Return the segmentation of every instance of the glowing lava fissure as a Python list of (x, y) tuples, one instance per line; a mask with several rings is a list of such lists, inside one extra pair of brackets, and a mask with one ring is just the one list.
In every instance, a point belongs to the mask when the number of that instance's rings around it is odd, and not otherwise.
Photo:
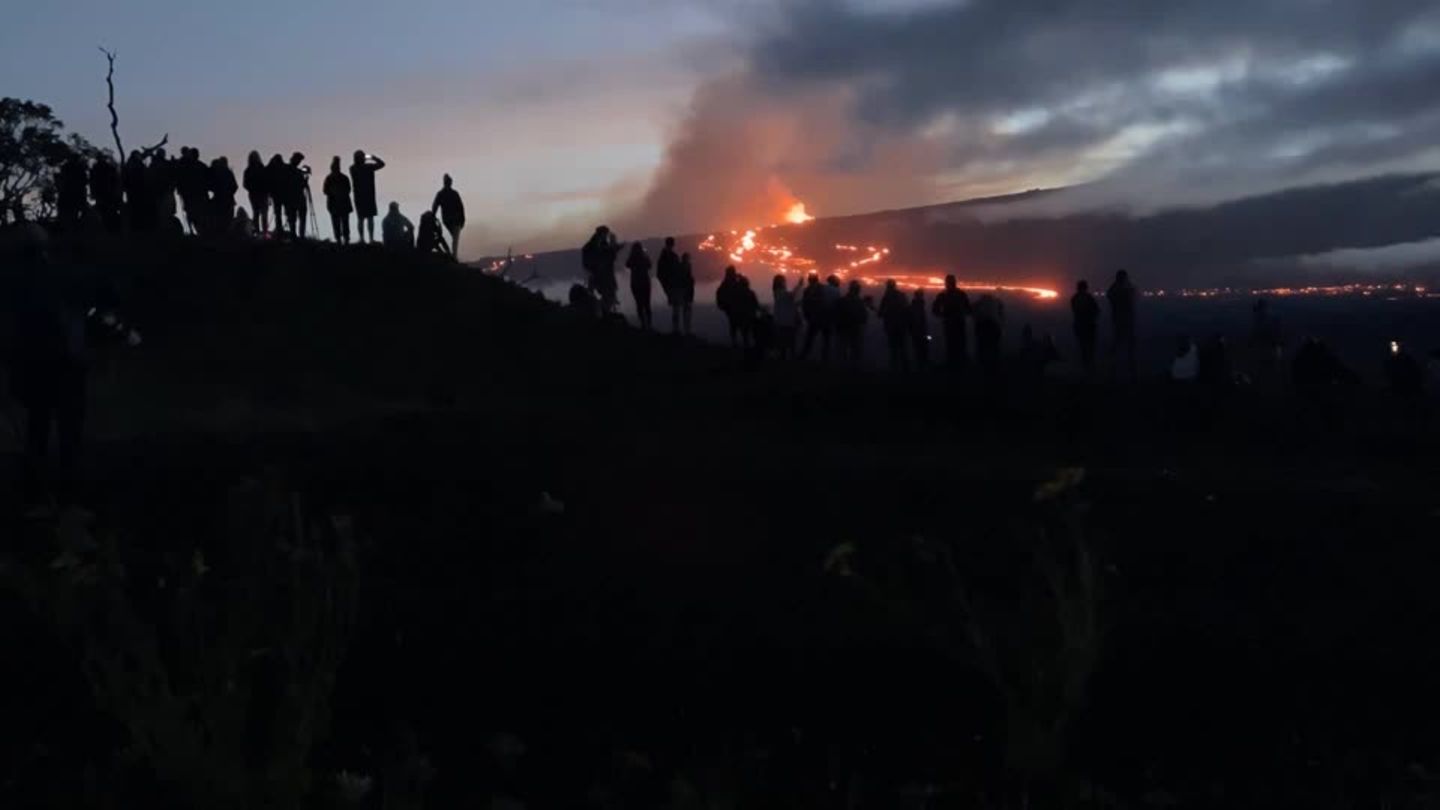
[[(838, 243), (833, 245), (834, 256), (827, 261), (805, 255), (786, 238), (795, 233), (794, 228), (782, 225), (764, 225), (709, 234), (698, 244), (698, 251), (722, 254), (726, 264), (734, 264), (742, 271), (754, 268), (767, 268), (782, 275), (818, 273), (823, 277), (834, 274), (844, 281), (857, 280), (868, 286), (880, 285), (891, 279), (907, 289), (943, 289), (945, 278), (932, 272), (920, 273), (898, 271), (880, 272), (892, 253), (889, 247), (873, 244), (859, 245)], [(1059, 293), (1055, 289), (961, 278), (956, 286), (968, 291), (996, 292), (1026, 295), (1042, 301), (1058, 299)], [(785, 216), (788, 225), (803, 225), (814, 220), (803, 203), (796, 201)]]

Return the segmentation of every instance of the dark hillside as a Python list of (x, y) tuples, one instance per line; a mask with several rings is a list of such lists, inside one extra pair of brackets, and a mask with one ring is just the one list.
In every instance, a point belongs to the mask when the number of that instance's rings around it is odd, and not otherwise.
[[(1235, 390), (1222, 397), (1150, 383), (1125, 388), (1036, 382), (991, 388), (933, 373), (898, 379), (804, 365), (748, 364), (729, 350), (579, 320), (527, 292), (471, 270), (360, 249), (182, 242), (160, 248), (113, 244), (90, 253), (92, 279), (107, 279), (146, 343), (98, 359), (84, 497), (93, 545), (5, 503), (1, 570), (4, 644), (25, 664), (3, 669), (0, 804), (12, 807), (139, 806), (338, 806), (338, 772), (371, 777), (370, 807), (424, 785), (425, 807), (478, 807), (508, 795), (531, 807), (972, 807), (1030, 798), (1033, 806), (1313, 807), (1337, 796), (1402, 805), (1434, 798), (1437, 651), (1435, 425), (1427, 410), (1363, 389), (1311, 404), (1280, 391)], [(125, 692), (92, 666), (130, 615), (129, 633), (156, 640), (113, 668), (165, 673)], [(146, 689), (184, 695), (184, 721), (159, 723)]]

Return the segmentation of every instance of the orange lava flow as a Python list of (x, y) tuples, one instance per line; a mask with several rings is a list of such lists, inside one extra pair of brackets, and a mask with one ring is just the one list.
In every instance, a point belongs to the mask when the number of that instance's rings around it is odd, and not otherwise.
[[(803, 255), (785, 240), (786, 228), (770, 225), (710, 234), (698, 246), (698, 251), (718, 253), (742, 270), (752, 267), (769, 268), (781, 274), (817, 272), (823, 275), (835, 275), (844, 280), (857, 280), (867, 285), (880, 285), (890, 280), (907, 289), (943, 289), (944, 279), (931, 273), (879, 272), (892, 254), (890, 248), (879, 245), (834, 244), (835, 258), (823, 261)], [(1054, 289), (984, 281), (960, 280), (957, 286), (964, 290), (1026, 295), (1042, 301), (1058, 299), (1060, 294)], [(804, 203), (796, 202), (785, 217), (790, 224), (803, 224), (814, 219), (805, 210)]]

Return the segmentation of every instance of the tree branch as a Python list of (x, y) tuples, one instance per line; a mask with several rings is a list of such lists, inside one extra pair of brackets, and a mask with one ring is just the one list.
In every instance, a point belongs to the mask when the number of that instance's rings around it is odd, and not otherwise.
[(113, 77), (116, 54), (100, 45), (99, 50), (106, 56), (108, 63), (108, 69), (106, 79), (108, 91), (108, 108), (111, 118), (111, 128), (117, 150), (117, 165), (124, 164), (125, 154), (118, 130), (118, 114), (115, 107), (115, 93)]

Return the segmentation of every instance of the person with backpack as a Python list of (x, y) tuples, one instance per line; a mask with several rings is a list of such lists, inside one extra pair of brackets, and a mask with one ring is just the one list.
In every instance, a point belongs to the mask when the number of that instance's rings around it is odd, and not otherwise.
[(891, 370), (896, 372), (909, 371), (908, 343), (910, 338), (911, 324), (910, 306), (904, 294), (899, 289), (896, 280), (890, 278), (887, 282), (879, 307), (879, 315), (884, 328), (890, 359)]
[(633, 244), (625, 265), (630, 275), (630, 287), (635, 304), (637, 320), (642, 330), (649, 331), (653, 328), (653, 319), (651, 305), (651, 260), (642, 243), (638, 241)]
[(333, 236), (338, 244), (348, 245), (350, 241), (349, 217), (352, 210), (351, 197), (351, 181), (342, 169), (341, 157), (333, 156), (330, 170), (321, 189), (327, 200), (327, 210), (331, 219)]
[(971, 303), (966, 293), (958, 287), (958, 282), (954, 274), (947, 274), (944, 281), (944, 290), (937, 295), (932, 306), (932, 313), (941, 321), (945, 344), (947, 365), (953, 370), (963, 369), (968, 360), (966, 321), (971, 314)]

